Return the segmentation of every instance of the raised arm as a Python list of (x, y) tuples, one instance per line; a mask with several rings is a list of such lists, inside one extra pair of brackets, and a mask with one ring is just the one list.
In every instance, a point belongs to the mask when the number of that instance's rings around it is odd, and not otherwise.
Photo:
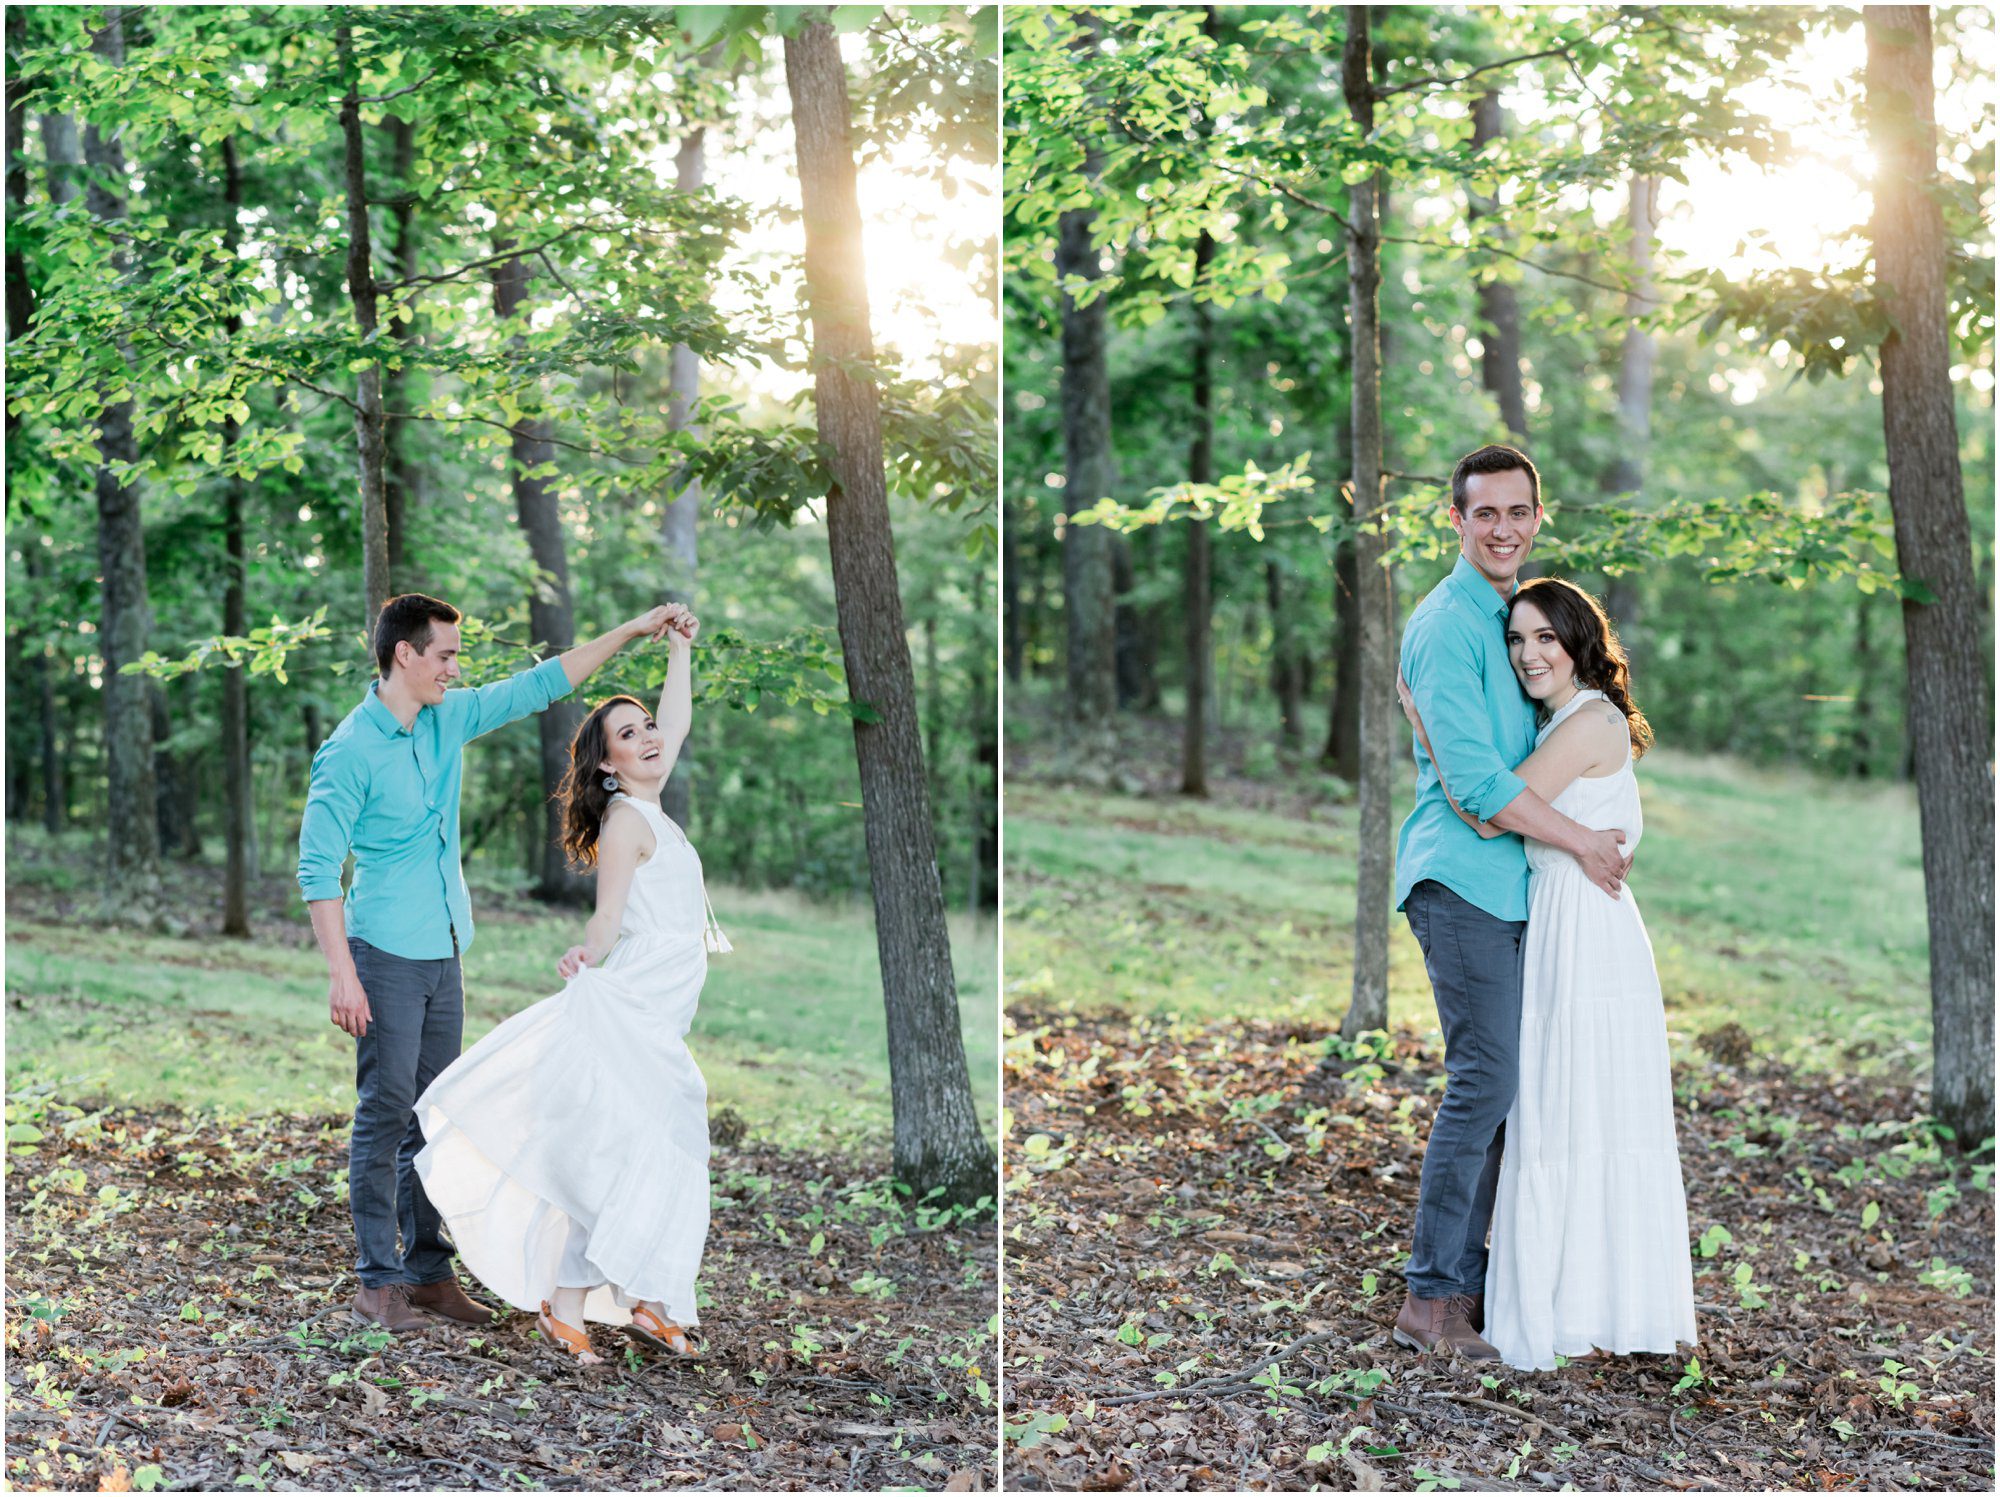
[(691, 645), (699, 630), (699, 620), (681, 604), (670, 604), (669, 621), (664, 637), (669, 651), (668, 668), (655, 719), (663, 739), (662, 759), (666, 772), (670, 774), (691, 727), (692, 708), (691, 691)]
[(614, 802), (607, 810), (597, 843), (596, 909), (585, 927), (583, 944), (571, 947), (558, 962), (558, 974), (566, 980), (584, 968), (600, 966), (618, 940), (623, 914), (637, 866), (656, 849), (653, 835), (640, 812)]

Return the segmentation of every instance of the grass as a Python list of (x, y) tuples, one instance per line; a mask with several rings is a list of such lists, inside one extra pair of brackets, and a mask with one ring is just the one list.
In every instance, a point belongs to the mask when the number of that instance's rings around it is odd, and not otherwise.
[[(299, 907), (276, 906), (254, 942), (154, 935), (16, 911), (8, 919), (6, 1076), (9, 1092), (31, 1085), (53, 1086), (62, 1097), (243, 1111), (345, 1111), (352, 1106), (352, 1042), (327, 1021), (325, 971)], [(885, 1151), (891, 1125), (885, 1023), (872, 916), (864, 905), (828, 906), (788, 893), (715, 888), (712, 895), (736, 950), (714, 958), (689, 1043), (708, 1080), (712, 1108), (733, 1107), (754, 1136), (788, 1147)], [(466, 961), (467, 1047), (508, 1016), (560, 988), (554, 961), (580, 934), (582, 917), (475, 893), (479, 932)], [(980, 1115), (990, 1132), (998, 1106), (994, 922), (953, 916), (952, 930), (962, 1032)], [(59, 874), (36, 882), (61, 887)]]
[[(1908, 785), (1864, 785), (1657, 750), (1639, 766), (1647, 827), (1630, 886), (1649, 923), (1676, 1048), (1726, 1021), (1744, 1025), (1762, 1050), (1826, 1068), (1864, 1063), (1920, 1071), (1930, 1064), (1927, 947), (1916, 802)], [(1351, 802), (1262, 811), (1237, 804), (1070, 788), (1012, 779), (1005, 798), (1007, 996), (1206, 1019), (1239, 1015), (1331, 1022), (1345, 1010), (1351, 981), (1355, 816)], [(1401, 916), (1391, 917), (1391, 1022), (1434, 1032), (1435, 1012), (1420, 953)], [(1407, 788), (1394, 815), (1408, 814)]]

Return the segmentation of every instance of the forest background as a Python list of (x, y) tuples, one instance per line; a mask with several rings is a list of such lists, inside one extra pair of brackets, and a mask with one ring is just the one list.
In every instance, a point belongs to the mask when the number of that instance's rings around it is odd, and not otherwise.
[[(1993, 25), (1976, 8), (1242, 7), (1054, 7), (1010, 16), (1006, 49), (1006, 1120), (1009, 1481), (1024, 1485), (1701, 1486), (1990, 1480), (1992, 284)], [(1696, 1355), (1496, 1380), (1415, 1365), (1386, 1346), (1425, 1129), (1443, 1074), (1423, 961), (1389, 902), (1391, 851), (1413, 778), (1392, 678), (1403, 619), (1452, 564), (1444, 475), (1484, 441), (1521, 445), (1540, 467), (1549, 511), (1534, 560), (1605, 599), (1659, 742), (1639, 765), (1648, 829), (1634, 877), (1665, 983), (1704, 1340)]]
[[(736, 1486), (800, 1486), (828, 1456), (870, 1483), (990, 1466), (994, 1113), (996, 13), (974, 7), (79, 7), (9, 7), (7, 717), (10, 1473), (22, 1485), (637, 1485), (699, 1451)], [(694, 730), (666, 799), (697, 845), (733, 952), (716, 960), (693, 1037), (715, 1108), (716, 1216), (703, 1292), (714, 1356), (687, 1371), (627, 1359), (591, 1404), (544, 1416), (579, 1435), (526, 1452), (496, 1435), (543, 1352), (532, 1335), (493, 1337), (471, 1372), (420, 1346), (394, 1359), (346, 1329), (345, 1123), (352, 1049), (335, 1030), (292, 870), (311, 753), (361, 696), (372, 670), (362, 631), (386, 595), (436, 593), (466, 611), (468, 685), (500, 677), (675, 597), (700, 615)], [(592, 893), (555, 855), (548, 802), (584, 701), (659, 691), (665, 652), (630, 647), (569, 702), (471, 747), (461, 810), (481, 937), (467, 959), (468, 1040), (550, 991)], [(458, 1415), (415, 1438), (378, 1438), (380, 1401), (457, 1400)], [(69, 1429), (135, 1397), (155, 1408), (93, 1438)], [(891, 1418), (907, 1438), (833, 1433)]]

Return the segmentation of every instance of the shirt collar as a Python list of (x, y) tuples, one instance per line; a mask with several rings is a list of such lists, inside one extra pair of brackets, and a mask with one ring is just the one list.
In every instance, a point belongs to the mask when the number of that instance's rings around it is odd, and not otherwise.
[(380, 681), (379, 676), (368, 685), (361, 708), (364, 717), (376, 727), (385, 737), (412, 736), (411, 729), (404, 727), (394, 714), (381, 700), (379, 694)]
[(1502, 598), (1489, 580), (1461, 553), (1452, 569), (1451, 580), (1465, 597), (1483, 614), (1489, 613), (1504, 620), (1511, 605), (1511, 597)]

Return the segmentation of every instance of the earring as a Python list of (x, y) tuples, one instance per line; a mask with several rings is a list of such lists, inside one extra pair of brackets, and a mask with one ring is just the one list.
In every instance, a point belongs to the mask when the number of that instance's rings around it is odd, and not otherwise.
[(603, 788), (607, 791), (614, 792), (618, 790), (618, 782), (615, 775), (607, 774), (602, 781)]

